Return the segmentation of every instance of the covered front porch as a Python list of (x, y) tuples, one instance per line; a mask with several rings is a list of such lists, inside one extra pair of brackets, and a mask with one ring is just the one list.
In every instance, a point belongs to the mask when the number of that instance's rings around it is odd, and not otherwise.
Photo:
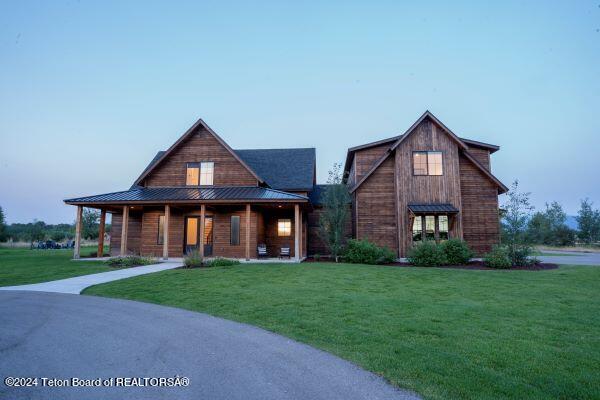
[[(306, 211), (309, 206), (308, 199), (304, 196), (274, 191), (276, 196), (253, 198), (246, 194), (244, 199), (227, 197), (223, 199), (185, 200), (174, 199), (133, 201), (91, 202), (74, 199), (66, 202), (77, 206), (76, 230), (74, 258), (80, 258), (82, 211), (84, 206), (101, 209), (100, 234), (104, 235), (107, 212), (112, 214), (110, 250), (110, 256), (135, 255), (158, 257), (165, 259), (177, 259), (194, 252), (205, 258), (217, 257), (232, 258), (244, 261), (300, 261), (306, 256), (307, 230)], [(101, 240), (98, 245), (97, 256), (102, 257), (106, 252)], [(262, 250), (259, 255), (259, 246)]]

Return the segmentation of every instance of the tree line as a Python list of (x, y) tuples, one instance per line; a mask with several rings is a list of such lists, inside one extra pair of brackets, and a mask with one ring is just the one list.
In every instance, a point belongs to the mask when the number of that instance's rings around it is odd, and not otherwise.
[[(51, 224), (47, 224), (42, 221), (35, 220), (29, 223), (18, 223), (6, 224), (6, 219), (2, 207), (0, 207), (0, 242), (5, 242), (11, 240), (15, 242), (26, 242), (31, 243), (39, 241), (52, 240), (57, 242), (61, 242), (74, 239), (75, 234), (75, 223)], [(92, 240), (98, 239), (99, 231), (99, 224), (100, 212), (97, 210), (84, 208), (82, 218), (82, 238)], [(110, 226), (108, 223), (105, 230), (110, 232)]]

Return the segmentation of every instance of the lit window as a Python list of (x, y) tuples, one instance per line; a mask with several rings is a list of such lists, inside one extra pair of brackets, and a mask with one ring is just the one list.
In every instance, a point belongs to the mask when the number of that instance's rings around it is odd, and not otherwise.
[(448, 216), (446, 215), (441, 215), (438, 217), (438, 221), (439, 237), (440, 241), (448, 240), (449, 237), (448, 232)]
[(189, 163), (187, 164), (186, 175), (186, 185), (189, 186), (197, 186), (199, 183), (199, 175), (200, 169), (198, 163)]
[(443, 175), (443, 161), (442, 152), (434, 151), (418, 151), (413, 153), (413, 175), (423, 175), (438, 176)]
[(413, 241), (417, 242), (422, 240), (422, 217), (417, 215), (414, 219), (412, 230), (413, 236)]
[(427, 175), (427, 152), (414, 152), (413, 154), (414, 168), (414, 175)]
[(212, 162), (202, 162), (200, 165), (200, 185), (213, 185), (214, 167), (214, 163)]
[(442, 153), (440, 152), (429, 152), (427, 153), (428, 165), (428, 175), (442, 175)]
[(278, 236), (290, 236), (291, 234), (291, 220), (289, 219), (279, 219), (278, 222)]
[(157, 244), (163, 244), (164, 242), (164, 227), (165, 217), (164, 215), (160, 215), (159, 217), (158, 226), (158, 235)]

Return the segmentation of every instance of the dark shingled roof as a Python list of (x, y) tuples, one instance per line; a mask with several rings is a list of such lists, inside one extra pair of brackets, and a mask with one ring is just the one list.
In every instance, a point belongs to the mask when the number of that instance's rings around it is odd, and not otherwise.
[(199, 188), (179, 187), (157, 187), (145, 188), (139, 187), (126, 191), (117, 192), (64, 200), (68, 204), (103, 203), (117, 203), (121, 202), (132, 203), (141, 202), (146, 203), (151, 202), (155, 202), (159, 203), (169, 201), (181, 202), (192, 201), (252, 201), (256, 202), (283, 201), (305, 201), (309, 199), (305, 196), (303, 196), (262, 187), (250, 186), (242, 186), (238, 187), (203, 187)]
[(313, 187), (316, 155), (314, 148), (291, 148), (287, 149), (263, 149), (241, 150), (234, 150), (236, 154), (266, 182), (271, 188), (282, 190), (309, 190)]
[(409, 204), (408, 207), (411, 212), (420, 214), (425, 213), (457, 213), (460, 211), (451, 204), (445, 204), (434, 203), (430, 204)]

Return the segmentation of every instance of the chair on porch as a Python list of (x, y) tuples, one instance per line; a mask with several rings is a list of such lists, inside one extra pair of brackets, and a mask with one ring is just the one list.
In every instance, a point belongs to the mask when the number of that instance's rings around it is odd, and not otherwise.
[(259, 244), (257, 248), (258, 258), (262, 258), (260, 257), (267, 258), (268, 256), (267, 251), (266, 244)]
[(280, 252), (280, 258), (281, 258), (285, 257), (290, 258), (290, 248), (288, 247), (281, 247)]

